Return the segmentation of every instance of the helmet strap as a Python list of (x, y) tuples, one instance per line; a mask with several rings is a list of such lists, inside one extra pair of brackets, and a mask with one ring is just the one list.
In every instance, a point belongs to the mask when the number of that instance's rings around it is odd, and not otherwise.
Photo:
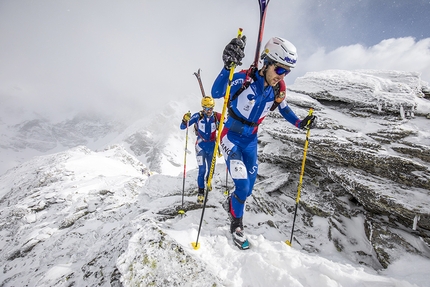
[(275, 65), (276, 63), (275, 61), (266, 56), (264, 59), (263, 65), (264, 64), (263, 68), (261, 70), (265, 80), (265, 84), (268, 85), (269, 85), (269, 84), (266, 77), (267, 70), (270, 65)]

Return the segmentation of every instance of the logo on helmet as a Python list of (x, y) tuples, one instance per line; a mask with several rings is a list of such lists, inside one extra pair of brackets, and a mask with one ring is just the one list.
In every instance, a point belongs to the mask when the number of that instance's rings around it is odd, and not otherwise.
[(288, 57), (285, 57), (284, 59), (287, 63), (294, 64), (295, 64), (297, 60), (296, 59), (292, 59)]

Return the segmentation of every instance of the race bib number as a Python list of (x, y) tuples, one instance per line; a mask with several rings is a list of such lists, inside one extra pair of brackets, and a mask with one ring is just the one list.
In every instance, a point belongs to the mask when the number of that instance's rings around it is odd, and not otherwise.
[(232, 178), (235, 179), (247, 179), (247, 170), (244, 164), (241, 160), (231, 160), (230, 163), (230, 173)]
[(197, 159), (197, 163), (199, 166), (203, 165), (203, 157), (201, 156), (197, 156), (196, 159)]

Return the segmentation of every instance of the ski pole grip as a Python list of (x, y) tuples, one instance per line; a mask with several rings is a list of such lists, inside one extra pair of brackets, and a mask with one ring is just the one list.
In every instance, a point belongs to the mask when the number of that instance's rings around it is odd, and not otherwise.
[[(308, 116), (312, 116), (313, 114), (313, 108), (309, 108)], [(310, 119), (309, 119), (306, 125), (309, 126), (310, 124)]]

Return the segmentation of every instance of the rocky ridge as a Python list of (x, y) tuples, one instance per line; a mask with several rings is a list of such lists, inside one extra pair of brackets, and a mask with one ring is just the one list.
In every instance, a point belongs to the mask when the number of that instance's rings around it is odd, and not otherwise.
[[(313, 107), (319, 119), (318, 128), (311, 131), (303, 187), (305, 191), (301, 202), (304, 224), (311, 226), (312, 219), (323, 216), (329, 227), (326, 235), (341, 253), (346, 244), (352, 245), (358, 239), (349, 234), (344, 218), (362, 220), (361, 226), (372, 250), (357, 250), (358, 261), (375, 267), (379, 265), (385, 268), (403, 252), (411, 252), (429, 257), (430, 235), (430, 157), (428, 121), (424, 112), (417, 112), (417, 102), (424, 99), (428, 85), (422, 86), (417, 74), (385, 73), (370, 71), (326, 71), (318, 73), (310, 73), (299, 79), (290, 89), (289, 101), (293, 109), (303, 116), (307, 113), (302, 107)], [(282, 121), (277, 113), (273, 113), (263, 124), (264, 131), (260, 137), (261, 152), (259, 158), (260, 162), (274, 164), (291, 174), (290, 179), (283, 187), (273, 191), (275, 202), (280, 194), (289, 194), (296, 189), (305, 138), (287, 125), (280, 127), (278, 123)], [(318, 250), (318, 241), (308, 243), (307, 250)], [(274, 152), (272, 139), (278, 140), (283, 147)], [(297, 236), (299, 242), (306, 233)], [(363, 126), (371, 126), (366, 131)]]

